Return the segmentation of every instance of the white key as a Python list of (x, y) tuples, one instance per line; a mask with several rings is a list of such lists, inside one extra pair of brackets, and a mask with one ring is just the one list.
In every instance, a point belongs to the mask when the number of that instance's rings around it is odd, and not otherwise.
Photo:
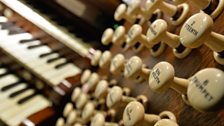
[(8, 36), (9, 32), (8, 30), (0, 30), (0, 34), (2, 38), (3, 37)]
[(5, 74), (7, 71), (7, 69), (3, 68), (1, 68), (0, 71), (0, 75), (3, 74)]
[[(31, 89), (30, 89), (28, 90), (27, 90), (22, 93), (18, 95), (13, 98), (9, 98), (8, 96), (8, 98), (1, 101), (0, 106), (0, 112), (3, 113), (9, 109), (10, 108), (16, 106), (18, 101), (21, 99), (26, 97), (34, 93), (35, 91)], [(2, 114), (0, 114), (0, 119), (2, 116)]]
[(4, 76), (0, 78), (0, 88), (1, 88), (7, 85), (17, 82), (19, 79), (15, 76), (11, 74)]
[(40, 95), (40, 100), (38, 100), (38, 103), (33, 105), (30, 107), (26, 109), (25, 109), (21, 112), (12, 117), (7, 120), (6, 121), (7, 124), (10, 125), (18, 125), (25, 119), (31, 115), (37, 113), (39, 111), (44, 110), (42, 109), (46, 108), (51, 105), (49, 101), (47, 101), (43, 96), (42, 99)]
[(6, 22), (9, 20), (4, 16), (0, 16), (0, 22), (3, 22), (1, 23)]

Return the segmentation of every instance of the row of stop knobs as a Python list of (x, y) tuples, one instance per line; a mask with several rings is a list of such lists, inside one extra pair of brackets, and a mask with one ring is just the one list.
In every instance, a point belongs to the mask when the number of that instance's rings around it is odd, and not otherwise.
[[(120, 26), (114, 30), (111, 28), (106, 29), (103, 34), (101, 40), (104, 45), (108, 45), (109, 43), (113, 43), (114, 45), (119, 46), (125, 51), (130, 48), (131, 48), (137, 51), (141, 51), (145, 47), (150, 50), (152, 56), (156, 56), (161, 55), (165, 48), (165, 44), (172, 48), (174, 55), (178, 58), (184, 58), (188, 56), (193, 48), (197, 48), (204, 44), (208, 47), (213, 51), (214, 59), (220, 64), (224, 64), (223, 56), (224, 46), (224, 36), (218, 33), (212, 32), (212, 29), (214, 22), (211, 16), (201, 11), (201, 12), (193, 15), (186, 20), (187, 17), (183, 18), (183, 24), (181, 29), (179, 35), (170, 32), (168, 23), (163, 19), (157, 19), (150, 22), (147, 19), (148, 29), (145, 36), (143, 31), (143, 27), (141, 23), (134, 24), (134, 22), (129, 19), (134, 16), (135, 21), (139, 16), (135, 15), (141, 15), (140, 19), (144, 18), (145, 15), (141, 14), (138, 10), (141, 9), (140, 3), (138, 3), (139, 0), (135, 1), (127, 7), (127, 5), (121, 4), (117, 9), (115, 13), (115, 19), (120, 21), (123, 17), (127, 21), (133, 25), (129, 28), (125, 28), (124, 26)], [(146, 2), (146, 6), (148, 5), (157, 7), (156, 1), (159, 3), (166, 3), (165, 5), (172, 5), (160, 0), (156, 0), (155, 3), (149, 2), (151, 1)], [(221, 12), (222, 8), (223, 0), (219, 1), (220, 6), (217, 6), (219, 11), (215, 12)], [(161, 16), (157, 16), (157, 18), (161, 18)], [(215, 13), (216, 17), (219, 15)], [(167, 10), (163, 13), (168, 12)], [(213, 4), (215, 3), (213, 0)]]

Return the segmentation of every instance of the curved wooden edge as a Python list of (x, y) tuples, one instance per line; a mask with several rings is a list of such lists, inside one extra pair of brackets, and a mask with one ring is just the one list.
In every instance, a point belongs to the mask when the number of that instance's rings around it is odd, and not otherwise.
[(53, 117), (53, 116), (55, 113), (54, 109), (52, 107), (48, 107), (30, 116), (21, 123), (20, 126), (31, 126), (33, 123), (33, 125), (37, 125), (44, 121), (45, 121), (50, 118)]

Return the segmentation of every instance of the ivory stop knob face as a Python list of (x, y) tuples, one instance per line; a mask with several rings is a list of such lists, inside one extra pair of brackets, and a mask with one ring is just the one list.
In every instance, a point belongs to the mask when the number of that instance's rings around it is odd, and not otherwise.
[(196, 109), (200, 111), (204, 111), (209, 110), (215, 105), (223, 98), (224, 94), (224, 72), (218, 69), (214, 68), (207, 68), (198, 72), (193, 76), (189, 79), (189, 86), (187, 92), (188, 99), (191, 105)]
[(95, 90), (94, 96), (97, 98), (101, 98), (102, 96), (106, 95), (108, 88), (108, 82), (105, 80), (101, 80), (97, 85), (96, 89)]
[(66, 118), (73, 109), (73, 104), (71, 103), (67, 103), (65, 107), (64, 106), (63, 114), (64, 118), (65, 116)]
[(86, 121), (90, 119), (90, 118), (93, 114), (95, 109), (94, 104), (90, 102), (88, 102), (85, 106), (81, 115), (82, 119)]
[(82, 92), (80, 88), (78, 87), (76, 87), (73, 91), (71, 98), (71, 101), (75, 102), (81, 93)]
[(116, 57), (115, 55), (111, 62), (110, 67), (110, 72), (114, 74), (118, 74), (122, 72), (124, 68), (124, 65), (126, 61), (125, 57), (121, 54), (117, 54)]
[(125, 108), (123, 114), (123, 121), (125, 126), (133, 126), (138, 123), (139, 123), (144, 120), (144, 116), (145, 112), (143, 105), (141, 103), (134, 101), (132, 102), (130, 102)]
[(155, 21), (154, 21), (147, 31), (147, 38), (149, 42), (149, 43), (156, 44), (161, 41), (162, 37), (164, 37), (165, 33), (167, 30), (167, 23), (164, 23), (164, 21), (160, 19), (159, 19)]
[(77, 117), (77, 113), (74, 109), (72, 112), (70, 112), (66, 121), (66, 123), (70, 125), (74, 123), (76, 121)]
[(127, 44), (125, 48), (127, 49), (128, 48), (136, 44), (138, 41), (142, 43), (147, 43), (147, 40), (145, 39), (141, 36), (142, 34), (142, 27), (136, 24), (134, 24), (130, 29), (128, 32), (128, 35), (126, 39), (126, 44)]
[(158, 121), (154, 126), (177, 126), (179, 125), (175, 122), (169, 119), (162, 119)]
[(110, 60), (112, 59), (112, 55), (110, 51), (107, 51), (103, 52), (103, 53), (100, 59), (99, 64), (100, 67), (105, 67), (110, 64)]
[(72, 126), (83, 126), (83, 125), (79, 123), (76, 123)]
[(95, 52), (91, 60), (91, 65), (95, 66), (98, 65), (100, 58), (102, 54), (103, 53), (99, 50), (95, 51)]
[(149, 79), (149, 86), (152, 90), (162, 92), (168, 89), (169, 88), (171, 83), (169, 83), (173, 80), (174, 76), (174, 71), (175, 73), (173, 66), (167, 62), (161, 62), (157, 64), (153, 67), (153, 68), (150, 74)]
[(112, 39), (114, 32), (112, 28), (107, 28), (104, 32), (102, 36), (101, 41), (103, 45), (108, 45), (112, 40)]
[(99, 75), (96, 73), (92, 73), (92, 74), (86, 84), (88, 85), (90, 90), (92, 90), (94, 87), (95, 89), (95, 87), (99, 80)]
[(124, 77), (127, 78), (135, 78), (140, 75), (141, 69), (143, 64), (141, 59), (139, 57), (135, 56), (133, 56), (133, 57), (129, 59), (127, 63), (125, 64), (124, 73)]
[(107, 97), (106, 101), (106, 105), (110, 108), (114, 106), (114, 105), (120, 101), (121, 101), (123, 93), (122, 89), (120, 87), (116, 86), (115, 86), (112, 88), (111, 89), (108, 94)]
[(76, 108), (80, 109), (84, 107), (84, 106), (87, 102), (88, 101), (88, 97), (87, 94), (83, 93), (81, 93), (76, 102)]
[(105, 118), (102, 114), (98, 113), (93, 117), (93, 118), (91, 122), (91, 126), (104, 126), (105, 122)]
[(126, 35), (125, 37), (125, 27), (123, 26), (119, 26), (119, 28), (118, 26), (114, 32), (114, 34), (112, 38), (112, 42), (116, 45), (122, 45), (120, 44), (124, 43)]
[(182, 44), (187, 47), (196, 48), (203, 44), (204, 42), (208, 40), (208, 38), (210, 35), (213, 24), (213, 19), (212, 21), (211, 17), (206, 14), (202, 13), (199, 13), (192, 16), (186, 21), (181, 29), (180, 34), (180, 39)]
[(65, 122), (63, 118), (62, 117), (58, 118), (58, 119), (55, 125), (56, 126), (64, 126), (65, 124)]
[(116, 21), (120, 21), (124, 16), (126, 12), (127, 8), (125, 4), (120, 4), (115, 11), (114, 16), (114, 18)]
[(87, 81), (89, 78), (91, 74), (91, 71), (88, 69), (86, 69), (82, 74), (81, 78), (81, 82), (83, 85), (86, 81), (87, 83)]

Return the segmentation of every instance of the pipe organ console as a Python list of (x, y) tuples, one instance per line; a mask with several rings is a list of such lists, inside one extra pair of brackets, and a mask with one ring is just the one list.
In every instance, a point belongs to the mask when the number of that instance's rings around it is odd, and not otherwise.
[[(124, 2), (118, 0), (96, 1), (71, 0), (67, 1), (57, 0), (46, 1), (42, 0), (0, 0), (0, 102), (0, 125), (17, 126), (51, 125), (62, 126), (203, 126), (224, 126), (224, 37), (223, 23), (224, 15), (224, 0), (203, 0), (199, 1), (189, 0), (132, 0)], [(110, 14), (109, 22), (100, 23), (101, 19), (106, 20)]]

